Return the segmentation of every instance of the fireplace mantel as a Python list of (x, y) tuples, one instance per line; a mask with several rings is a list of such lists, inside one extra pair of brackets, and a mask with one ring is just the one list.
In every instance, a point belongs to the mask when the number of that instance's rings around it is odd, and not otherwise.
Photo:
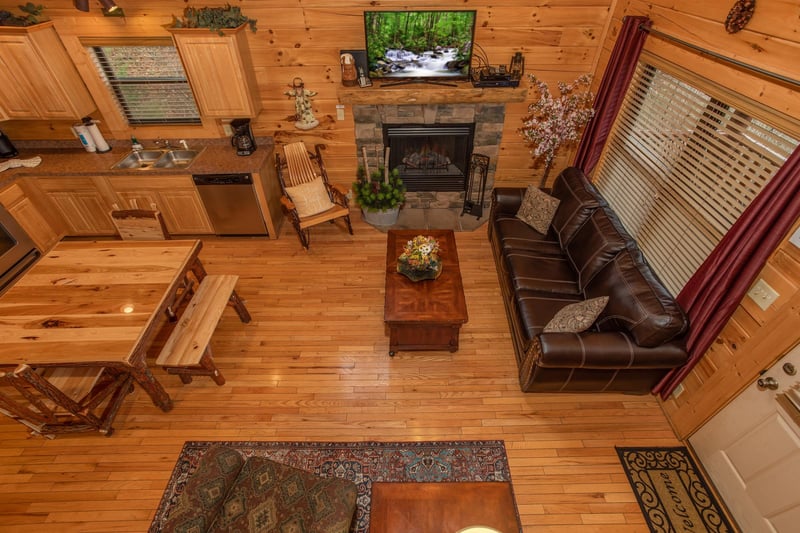
[(524, 102), (527, 95), (527, 89), (523, 87), (487, 88), (477, 88), (468, 83), (459, 83), (457, 87), (444, 87), (439, 85), (423, 84), (415, 84), (392, 87), (380, 87), (376, 85), (367, 88), (353, 87), (339, 87), (337, 91), (338, 100), (342, 103), (360, 105), (448, 104), (469, 103), (495, 103)]

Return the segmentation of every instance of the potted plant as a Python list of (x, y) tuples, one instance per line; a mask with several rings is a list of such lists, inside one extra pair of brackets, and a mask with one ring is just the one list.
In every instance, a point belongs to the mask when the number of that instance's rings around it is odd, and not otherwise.
[(397, 222), (400, 206), (404, 203), (406, 190), (397, 168), (389, 172), (382, 166), (368, 174), (364, 166), (359, 166), (357, 172), (357, 179), (353, 184), (354, 199), (362, 209), (363, 216), (368, 223), (378, 226), (390, 226)]
[(0, 26), (6, 26), (25, 27), (37, 24), (46, 20), (40, 17), (45, 6), (37, 5), (29, 2), (24, 5), (17, 6), (26, 15), (15, 15), (5, 10), (0, 10)]
[(249, 18), (241, 13), (241, 9), (228, 4), (223, 7), (204, 7), (200, 8), (186, 7), (181, 18), (173, 16), (172, 28), (207, 28), (211, 31), (215, 31), (222, 35), (224, 29), (234, 29), (247, 23), (254, 34), (257, 30), (256, 24), (257, 20)]
[[(582, 75), (570, 84), (558, 82), (560, 96), (556, 98), (551, 94), (547, 84), (530, 74), (529, 80), (539, 89), (539, 99), (528, 107), (529, 114), (523, 117), (523, 126), (517, 130), (531, 147), (531, 153), (535, 161), (544, 160), (545, 168), (540, 186), (545, 184), (557, 151), (563, 145), (577, 142), (581, 130), (595, 114), (592, 106), (593, 94), (588, 90), (592, 79), (591, 75)], [(581, 87), (585, 88), (582, 92)]]

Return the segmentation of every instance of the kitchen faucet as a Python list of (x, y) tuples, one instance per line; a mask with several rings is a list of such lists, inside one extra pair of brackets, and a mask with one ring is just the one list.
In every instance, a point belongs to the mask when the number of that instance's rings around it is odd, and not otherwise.
[(186, 140), (181, 139), (179, 142), (179, 144), (181, 144), (184, 150), (189, 150), (189, 148), (188, 144)]
[(168, 149), (171, 147), (170, 142), (169, 140), (164, 140), (159, 137), (154, 141), (154, 145), (158, 147), (162, 147), (166, 149)]

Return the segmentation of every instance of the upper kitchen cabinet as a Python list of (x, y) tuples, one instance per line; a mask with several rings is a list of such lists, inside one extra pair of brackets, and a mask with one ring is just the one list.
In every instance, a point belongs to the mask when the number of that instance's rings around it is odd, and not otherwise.
[(76, 119), (88, 115), (96, 109), (96, 105), (56, 32), (52, 22), (45, 22), (33, 26), (23, 27), (0, 27), (0, 113), (9, 119)]
[(248, 45), (245, 24), (235, 29), (222, 30), (223, 35), (207, 29), (189, 28), (169, 28), (180, 55), (200, 112), (204, 117), (217, 118), (256, 117), (262, 106)]

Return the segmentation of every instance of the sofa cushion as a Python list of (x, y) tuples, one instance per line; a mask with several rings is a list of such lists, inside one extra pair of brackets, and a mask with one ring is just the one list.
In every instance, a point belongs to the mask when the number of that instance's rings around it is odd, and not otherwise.
[(604, 296), (569, 304), (559, 310), (543, 329), (543, 333), (554, 332), (558, 332), (579, 333), (585, 331), (591, 327), (606, 305), (608, 301), (608, 297)]
[(558, 311), (571, 304), (581, 302), (579, 295), (567, 295), (526, 290), (521, 290), (514, 293), (512, 302), (517, 320), (521, 327), (526, 347), (530, 344), (532, 339), (543, 332), (544, 328)]
[(207, 531), (222, 507), (225, 497), (238, 475), (245, 461), (239, 452), (231, 448), (223, 446), (215, 446), (208, 449), (196, 469), (186, 483), (183, 490), (160, 531), (165, 533), (183, 531)]
[(609, 295), (609, 302), (595, 323), (599, 331), (628, 331), (637, 344), (644, 347), (655, 347), (678, 337), (683, 334), (689, 325), (683, 311), (649, 267), (639, 252), (634, 250), (624, 250), (617, 255), (590, 280), (585, 290), (585, 298)]
[(511, 284), (514, 290), (529, 290), (542, 292), (575, 295), (581, 294), (574, 271), (566, 257), (562, 255), (554, 255), (545, 247), (544, 251), (535, 250), (511, 251), (506, 252), (504, 258)]
[(541, 252), (546, 248), (551, 250), (552, 255), (562, 255), (560, 245), (552, 229), (546, 234), (541, 234), (514, 215), (497, 215), (496, 219), (491, 222), (495, 240), (499, 243), (503, 251), (522, 250), (536, 250)]
[(554, 183), (551, 195), (561, 200), (552, 222), (553, 229), (563, 248), (567, 246), (577, 230), (588, 218), (594, 210), (602, 205), (598, 199), (583, 172), (575, 167), (569, 167), (559, 174)]
[(279, 463), (263, 457), (250, 457), (242, 468), (226, 498), (221, 511), (208, 531), (224, 532), (237, 531), (279, 531), (347, 533), (354, 516), (358, 489), (352, 481), (335, 477), (321, 477), (303, 470)]
[(314, 216), (335, 206), (331, 201), (324, 183), (323, 179), (319, 177), (311, 181), (292, 187), (286, 187), (286, 191), (296, 208), (299, 217)]
[(538, 232), (542, 234), (547, 234), (555, 212), (560, 202), (560, 200), (549, 195), (533, 185), (529, 185), (526, 190), (521, 206), (516, 215), (520, 219), (529, 225)]
[(596, 209), (581, 227), (576, 231), (574, 236), (565, 249), (568, 258), (577, 276), (578, 287), (582, 291), (595, 274), (613, 258), (618, 252), (626, 247), (626, 241), (618, 231), (603, 209)]

